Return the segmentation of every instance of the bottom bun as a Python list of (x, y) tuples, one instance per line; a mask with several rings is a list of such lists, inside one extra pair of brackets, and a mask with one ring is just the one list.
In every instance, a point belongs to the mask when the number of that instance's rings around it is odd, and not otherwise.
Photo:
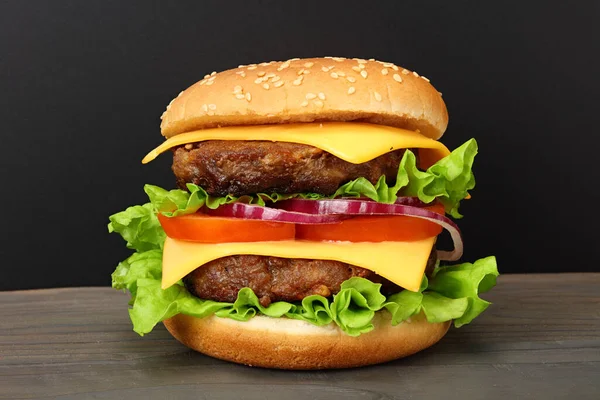
[(391, 326), (391, 315), (386, 311), (376, 312), (373, 322), (375, 329), (370, 332), (356, 337), (348, 336), (335, 324), (319, 327), (303, 321), (284, 318), (272, 318), (264, 316), (257, 316), (246, 322), (212, 316), (201, 319), (181, 314), (164, 321), (164, 325), (173, 336), (183, 344), (197, 351), (213, 357), (237, 363), (261, 367), (285, 369), (329, 369), (355, 367), (381, 363), (408, 356), (431, 346), (440, 340), (449, 329), (450, 321), (442, 323), (429, 323), (422, 314), (411, 317), (411, 319), (396, 326)]

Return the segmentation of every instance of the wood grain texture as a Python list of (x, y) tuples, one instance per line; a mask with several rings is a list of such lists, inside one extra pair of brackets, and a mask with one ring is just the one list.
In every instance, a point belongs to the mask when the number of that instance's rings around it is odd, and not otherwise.
[(497, 287), (485, 297), (494, 303), (485, 314), (461, 329), (454, 329), (436, 346), (412, 357), (378, 366), (336, 371), (308, 372), (291, 372), (251, 368), (227, 363), (190, 351), (171, 338), (162, 325), (143, 339), (133, 332), (126, 309), (128, 296), (108, 288), (57, 289), (0, 293), (0, 398), (122, 399), (227, 399), (231, 398), (246, 399), (410, 399), (415, 398), (474, 399), (570, 398), (578, 400), (600, 398), (600, 274), (550, 274), (546, 275), (502, 275)]

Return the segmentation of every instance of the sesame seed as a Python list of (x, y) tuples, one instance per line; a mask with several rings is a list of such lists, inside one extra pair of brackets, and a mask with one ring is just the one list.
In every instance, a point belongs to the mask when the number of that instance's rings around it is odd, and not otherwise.
[(203, 104), (202, 106), (202, 110), (205, 112), (209, 111), (208, 110), (208, 106), (207, 104)]
[(204, 79), (208, 79), (210, 76), (211, 75), (207, 74), (204, 76)]
[(209, 86), (213, 84), (215, 82), (212, 80), (207, 80), (206, 83), (207, 86)]
[(265, 71), (261, 71), (256, 74), (260, 77), (266, 76), (264, 75), (266, 74)]
[(396, 65), (392, 65), (392, 67), (391, 68), (396, 71), (400, 70), (399, 69)]
[(276, 76), (274, 73), (269, 73), (265, 75), (265, 78), (272, 78)]
[(266, 83), (262, 85), (265, 90), (268, 90), (270, 87), (268, 83)]
[(185, 149), (190, 150), (193, 148), (193, 145), (188, 143), (188, 144), (185, 145)]
[(441, 97), (443, 95), (442, 92), (438, 92)]
[(177, 97), (179, 97), (184, 93), (182, 90), (178, 95)]
[(321, 70), (324, 72), (328, 72), (330, 70), (326, 67), (324, 66), (320, 68), (322, 69)]
[(380, 102), (382, 100), (382, 96), (377, 92), (374, 92), (374, 96), (377, 101)]
[(244, 71), (240, 71), (236, 73), (238, 74), (242, 77), (244, 78), (246, 77), (246, 73)]
[(216, 108), (217, 108), (215, 104), (209, 104), (208, 107), (209, 110), (216, 110)]
[(341, 57), (332, 57), (333, 60), (339, 62), (341, 62), (345, 60), (345, 58)]
[(297, 61), (301, 59), (299, 58), (293, 58), (291, 59), (287, 61)]
[(305, 66), (303, 67), (310, 68), (315, 64), (312, 62), (307, 62), (303, 65)]
[(361, 70), (362, 69), (357, 66), (353, 66), (352, 69), (353, 70), (357, 72), (360, 72)]
[(415, 77), (419, 77), (419, 74), (415, 71), (412, 72), (412, 73)]
[(248, 91), (245, 96), (247, 101), (250, 102), (252, 98), (251, 94)]
[(321, 100), (325, 100), (326, 97), (324, 93), (322, 92), (321, 91), (318, 95), (319, 99)]
[(212, 116), (216, 115), (215, 114), (215, 112), (213, 111), (209, 111), (208, 110), (207, 115)]
[(304, 69), (301, 69), (297, 71), (297, 75), (303, 75), (304, 71)]
[(303, 71), (303, 74), (310, 74), (310, 70), (306, 69)]
[(328, 66), (328, 70), (331, 70), (335, 68), (335, 66), (331, 65), (333, 66)]
[(242, 87), (238, 85), (236, 85), (233, 90), (233, 92), (234, 94), (239, 93), (243, 92), (242, 91)]
[(364, 64), (360, 64), (358, 65), (361, 70), (364, 69), (365, 69), (365, 65)]
[[(244, 71), (238, 71), (235, 73), (239, 75), (244, 74)], [(240, 68), (242, 67), (244, 66), (240, 66)]]
[(315, 100), (317, 101), (314, 101), (314, 104), (319, 107), (321, 108), (325, 105), (324, 104), (322, 101), (318, 100)]
[(371, 58), (367, 61), (371, 61), (372, 62), (376, 60), (373, 58)]
[(293, 85), (297, 86), (301, 85), (303, 78), (303, 76), (301, 76), (299, 77), (293, 81)]
[(263, 62), (258, 65), (262, 66), (266, 66), (270, 65), (270, 62)]
[[(238, 65), (238, 68), (242, 68), (246, 67), (246, 65)], [(238, 71), (237, 73), (239, 73)]]
[(308, 100), (307, 102), (306, 100), (302, 102), (301, 105), (303, 107), (304, 107), (308, 106), (309, 102), (308, 104)]
[(366, 60), (362, 59), (357, 59), (357, 62), (360, 64), (366, 64), (367, 62)]
[(254, 82), (255, 84), (259, 84), (262, 83), (262, 78), (257, 78)]
[(281, 78), (278, 76), (274, 76), (271, 78), (271, 82), (276, 82), (280, 80)]
[(387, 68), (383, 68), (381, 71), (382, 75), (387, 75), (389, 71), (388, 70)]
[(356, 91), (354, 87), (349, 87), (348, 92), (346, 93), (351, 94), (355, 93), (355, 91)]
[(213, 76), (217, 74), (217, 73), (218, 72), (214, 71), (212, 72), (211, 72), (210, 76)]
[(207, 81), (206, 80), (202, 80), (198, 83), (201, 85), (205, 85)]
[(338, 76), (343, 77), (347, 76), (346, 75), (343, 71), (339, 71), (337, 72)]
[(255, 65), (251, 65), (246, 68), (249, 70), (253, 70), (257, 69), (257, 66)]
[(274, 87), (279, 88), (277, 87), (281, 87), (284, 83), (284, 81), (276, 81), (278, 82), (274, 83)]
[(348, 77), (345, 78), (350, 82), (353, 83), (357, 82), (355, 81), (357, 80), (353, 77), (348, 76)]
[(332, 78), (337, 79), (339, 76), (336, 72), (332, 72), (330, 75)]
[(313, 93), (307, 93), (305, 97), (307, 100), (311, 100), (316, 98), (318, 96)]
[(402, 82), (402, 79), (399, 74), (394, 74), (393, 77), (394, 80), (398, 82)]
[(385, 62), (384, 61), (383, 66), (387, 68), (390, 68), (394, 65), (391, 63)]
[(238, 99), (245, 99), (245, 95), (241, 93), (239, 93), (234, 96)]
[(424, 76), (421, 76), (421, 78), (427, 82), (430, 82), (430, 80)]
[(402, 72), (402, 74), (407, 75), (411, 72), (406, 69), (403, 69)]
[(362, 70), (360, 74), (365, 80), (367, 77), (368, 76), (367, 71), (363, 70)]

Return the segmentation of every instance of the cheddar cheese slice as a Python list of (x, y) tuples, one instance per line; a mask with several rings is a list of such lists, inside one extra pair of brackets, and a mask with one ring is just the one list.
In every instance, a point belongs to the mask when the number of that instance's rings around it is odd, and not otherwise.
[(160, 154), (174, 147), (190, 143), (212, 140), (275, 141), (304, 144), (319, 148), (339, 158), (351, 163), (360, 164), (392, 151), (405, 148), (418, 148), (421, 168), (427, 168), (451, 152), (440, 142), (426, 137), (417, 132), (408, 130), (375, 124), (333, 122), (331, 123), (314, 123), (238, 126), (225, 127), (200, 130), (180, 134), (170, 138), (146, 155), (142, 162), (147, 163), (153, 160)]
[(263, 242), (205, 244), (167, 238), (164, 245), (163, 259), (162, 288), (166, 289), (197, 268), (218, 258), (235, 255), (256, 255), (292, 258), (331, 260), (343, 262), (370, 270), (402, 287), (412, 291), (418, 291), (428, 259), (436, 238), (432, 237), (423, 240), (408, 242), (360, 242), (356, 243), (346, 242), (277, 241)]

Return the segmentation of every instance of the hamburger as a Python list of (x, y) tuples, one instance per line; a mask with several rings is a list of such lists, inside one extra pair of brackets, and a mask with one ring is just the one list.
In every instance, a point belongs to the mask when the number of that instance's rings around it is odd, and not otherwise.
[[(144, 158), (144, 164), (170, 150), (177, 189), (168, 190), (150, 184), (144, 187), (150, 201), (110, 216), (109, 231), (119, 233), (135, 253), (118, 265), (112, 276), (113, 287), (131, 292), (129, 313), (134, 331), (143, 336), (160, 323), (182, 344), (212, 357), (253, 366), (287, 369), (346, 368), (380, 363), (414, 354), (440, 341), (453, 321), (456, 328), (469, 323), (490, 305), (478, 295), (494, 287), (498, 273), (494, 257), (456, 265), (446, 265), (461, 258), (463, 246), (460, 230), (454, 220), (460, 218), (459, 206), (476, 184), (471, 170), (478, 146), (473, 138), (452, 152), (439, 141), (448, 124), (448, 113), (441, 95), (425, 77), (391, 63), (370, 60), (327, 57), (252, 64), (209, 75), (176, 96), (162, 116), (161, 133), (167, 139)], [(437, 237), (444, 232), (452, 240), (452, 249), (438, 249)]]

